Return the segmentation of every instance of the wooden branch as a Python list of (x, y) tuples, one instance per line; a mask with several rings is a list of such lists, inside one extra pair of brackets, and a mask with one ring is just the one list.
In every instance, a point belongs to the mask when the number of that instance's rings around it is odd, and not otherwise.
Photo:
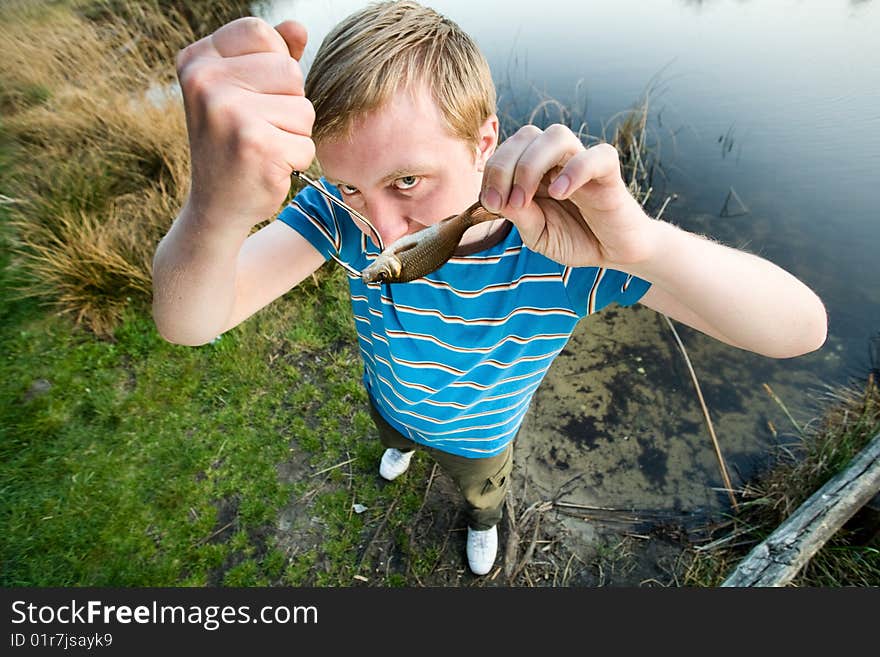
[(781, 525), (763, 542), (754, 548), (720, 586), (726, 587), (756, 587), (783, 586), (789, 583), (801, 569), (837, 530), (880, 490), (880, 433), (852, 461), (848, 467), (830, 480), (801, 505), (797, 511)]

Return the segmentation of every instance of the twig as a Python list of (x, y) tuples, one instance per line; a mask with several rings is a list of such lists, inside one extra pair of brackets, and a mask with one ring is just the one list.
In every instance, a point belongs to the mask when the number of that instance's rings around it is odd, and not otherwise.
[(399, 498), (395, 498), (385, 515), (382, 521), (370, 540), (363, 552), (360, 560), (356, 569), (356, 571), (360, 571), (361, 568), (378, 536), (382, 533), (387, 523), (388, 519), (396, 506)]
[(455, 524), (460, 513), (461, 512), (457, 508), (450, 523), (450, 528), (447, 532), (440, 550), (435, 561), (430, 570), (429, 574), (433, 574), (440, 562), (445, 552), (448, 543), (449, 537), (454, 530), (452, 528)]
[(570, 568), (572, 562), (575, 557), (575, 553), (573, 551), (569, 558), (564, 570), (561, 584), (563, 587), (566, 586), (567, 579), (569, 574)]
[(237, 520), (234, 520), (229, 522), (225, 525), (217, 530), (207, 537), (201, 539), (195, 543), (195, 547), (206, 543), (224, 531), (232, 526)]
[(750, 525), (746, 525), (738, 529), (723, 537), (706, 544), (694, 546), (694, 551), (698, 552), (709, 551), (726, 544), (732, 540), (740, 536), (745, 535), (755, 530), (755, 527)]
[(612, 524), (616, 523), (621, 524), (650, 524), (645, 519), (633, 516), (609, 516), (595, 515), (587, 513), (583, 513), (562, 509), (557, 510), (563, 515), (593, 522), (602, 522)]
[(356, 458), (352, 458), (340, 463), (323, 469), (313, 473), (312, 474), (313, 477), (329, 471), (330, 471), (348, 464), (354, 461)]
[[(415, 527), (417, 526), (422, 512), (426, 504), (429, 492), (437, 472), (438, 467), (435, 462), (426, 487), (421, 505), (414, 515), (406, 531), (411, 541)], [(407, 559), (406, 572), (410, 575), (412, 567), (412, 558), (410, 554)]]
[(739, 511), (738, 504), (733, 493), (733, 488), (727, 470), (707, 407), (704, 400), (699, 383), (686, 350), (674, 326), (668, 316), (662, 314), (678, 345), (688, 369), (697, 394), (698, 398), (713, 444), (716, 456), (725, 486), (732, 505), (735, 511)]
[(564, 507), (581, 509), (601, 511), (608, 511), (612, 512), (629, 511), (627, 510), (604, 507), (595, 506), (578, 504), (569, 502), (560, 501), (556, 501), (554, 504), (557, 506)]
[(415, 515), (412, 524), (414, 525), (416, 520), (418, 519), (426, 503), (430, 489), (435, 478), (438, 470), (438, 465), (434, 463), (423, 497), (421, 505)]
[(531, 560), (534, 553), (540, 526), (541, 514), (539, 513), (535, 520), (532, 538), (526, 552), (509, 581), (513, 583)]
[(804, 434), (804, 430), (800, 425), (793, 417), (783, 402), (774, 392), (768, 384), (764, 382), (763, 386), (768, 395), (779, 405), (789, 420), (793, 425), (802, 437)]
[(506, 514), (508, 523), (508, 533), (505, 551), (505, 577), (510, 581), (516, 566), (519, 541), (519, 537), (515, 514), (511, 501), (511, 494), (505, 497)]
[(660, 220), (667, 206), (672, 199), (673, 197), (668, 195), (661, 207), (656, 217), (655, 218), (656, 220)]
[[(731, 186), (723, 204), (723, 206), (719, 214), (720, 217), (734, 217), (749, 214), (750, 211), (739, 196)], [(729, 205), (731, 199), (735, 200), (739, 205), (741, 209), (733, 213), (730, 212)]]
[(522, 513), (518, 522), (518, 526), (524, 526), (535, 512), (543, 513), (553, 507), (553, 502), (548, 500), (539, 500), (531, 505)]

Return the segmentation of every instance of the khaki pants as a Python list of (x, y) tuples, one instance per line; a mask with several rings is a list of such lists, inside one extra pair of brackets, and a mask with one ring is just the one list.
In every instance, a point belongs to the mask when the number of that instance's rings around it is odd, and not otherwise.
[(498, 455), (486, 458), (469, 458), (453, 454), (419, 444), (407, 438), (387, 423), (374, 407), (370, 403), (370, 412), (378, 430), (380, 440), (386, 448), (395, 448), (401, 451), (421, 450), (428, 453), (445, 473), (454, 481), (465, 498), (468, 526), (475, 530), (486, 530), (496, 525), (502, 518), (504, 497), (508, 488), (513, 462), (513, 441)]

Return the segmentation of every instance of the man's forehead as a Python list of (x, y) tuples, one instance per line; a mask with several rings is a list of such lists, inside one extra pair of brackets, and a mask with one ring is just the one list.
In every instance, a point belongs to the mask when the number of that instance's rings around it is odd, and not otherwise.
[(423, 88), (415, 91), (404, 89), (399, 90), (387, 103), (359, 117), (343, 135), (316, 143), (318, 157), (328, 178), (334, 178), (353, 185), (356, 178), (362, 185), (378, 183), (408, 175), (427, 174), (440, 171), (470, 152), (470, 146), (449, 129), (430, 92)]

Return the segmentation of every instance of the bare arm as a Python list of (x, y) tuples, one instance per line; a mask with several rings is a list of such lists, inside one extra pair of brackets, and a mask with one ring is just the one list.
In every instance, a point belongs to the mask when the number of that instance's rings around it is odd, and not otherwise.
[(169, 341), (191, 345), (204, 344), (296, 285), (319, 266), (324, 259), (299, 235), (277, 221), (248, 238), (251, 228), (278, 209), (289, 189), (292, 170), (307, 168), (314, 155), (314, 145), (310, 137), (315, 112), (303, 94), (303, 77), (298, 63), (307, 39), (303, 26), (289, 21), (274, 28), (256, 18), (243, 18), (224, 26), (213, 34), (185, 48), (178, 56), (177, 68), (184, 99), (192, 165), (192, 183), (188, 201), (158, 248), (153, 262), (154, 316), (158, 330)]
[(825, 342), (827, 317), (822, 302), (806, 285), (784, 270), (762, 258), (724, 246), (647, 216), (621, 178), (618, 153), (607, 143), (587, 149), (569, 129), (558, 124), (543, 131), (534, 126), (526, 126), (502, 144), (487, 164), (481, 198), (488, 210), (501, 211), (516, 223), (527, 246), (563, 264), (608, 267), (636, 275), (653, 283), (642, 303), (737, 347), (773, 357), (792, 357), (817, 349)]
[(159, 332), (169, 341), (187, 345), (203, 344), (240, 323), (262, 308), (294, 287), (316, 270), (324, 261), (324, 257), (300, 235), (280, 221), (272, 222), (246, 239), (233, 232), (227, 235), (201, 230), (182, 214), (160, 244), (154, 260), (154, 287), (153, 314)]
[(818, 349), (826, 340), (827, 320), (824, 306), (815, 293), (789, 273), (765, 259), (719, 244), (661, 222), (654, 222), (657, 233), (658, 257), (626, 267), (631, 272), (653, 283), (641, 303), (732, 345), (775, 358), (793, 357)]

